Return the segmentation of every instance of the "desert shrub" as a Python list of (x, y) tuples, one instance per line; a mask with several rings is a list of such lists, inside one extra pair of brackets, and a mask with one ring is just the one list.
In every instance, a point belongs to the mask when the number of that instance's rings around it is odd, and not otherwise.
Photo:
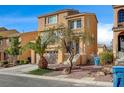
[(104, 65), (105, 64), (111, 64), (113, 61), (113, 53), (108, 51), (103, 51), (105, 52), (100, 53), (99, 57), (100, 55), (100, 63)]
[(9, 62), (7, 61), (1, 61), (0, 63), (4, 65), (9, 64)]
[(29, 63), (28, 62), (24, 60), (20, 60), (20, 65), (25, 64)]
[(9, 67), (10, 62), (9, 62), (5, 60), (6, 61), (1, 61), (0, 64), (1, 67)]

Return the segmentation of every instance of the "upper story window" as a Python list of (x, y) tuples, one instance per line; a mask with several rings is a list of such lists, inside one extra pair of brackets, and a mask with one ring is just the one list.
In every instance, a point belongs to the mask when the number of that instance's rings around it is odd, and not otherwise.
[(55, 15), (56, 16), (52, 16), (48, 17), (48, 24), (56, 24), (57, 22), (57, 16)]
[(69, 22), (70, 29), (74, 29), (81, 28), (81, 19), (77, 19), (79, 20), (73, 20)]
[(122, 10), (119, 10), (118, 15), (118, 22), (124, 22), (124, 9), (120, 9)]
[(9, 39), (6, 39), (6, 44), (9, 45), (10, 43)]

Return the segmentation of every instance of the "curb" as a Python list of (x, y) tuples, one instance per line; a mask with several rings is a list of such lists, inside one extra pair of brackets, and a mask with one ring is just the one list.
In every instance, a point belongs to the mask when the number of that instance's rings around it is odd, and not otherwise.
[(95, 81), (82, 79), (78, 80), (80, 79), (73, 79), (65, 78), (61, 78), (46, 76), (42, 76), (34, 75), (26, 74), (22, 74), (12, 73), (0, 72), (0, 74), (6, 75), (17, 76), (26, 77), (30, 78), (34, 78), (37, 79), (35, 78), (40, 79), (53, 80), (62, 81), (75, 83), (82, 84), (82, 83), (87, 84), (99, 86), (108, 87), (112, 87), (112, 82), (107, 82)]

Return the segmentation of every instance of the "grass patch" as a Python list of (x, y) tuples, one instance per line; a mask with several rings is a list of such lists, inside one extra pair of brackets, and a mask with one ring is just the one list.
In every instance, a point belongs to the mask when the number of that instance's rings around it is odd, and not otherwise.
[(47, 69), (36, 69), (31, 71), (30, 70), (29, 74), (38, 75), (42, 75), (48, 73), (53, 72), (53, 70)]

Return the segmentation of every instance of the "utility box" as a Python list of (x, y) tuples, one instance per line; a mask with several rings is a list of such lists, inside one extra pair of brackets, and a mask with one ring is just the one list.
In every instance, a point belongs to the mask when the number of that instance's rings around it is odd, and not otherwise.
[(124, 87), (124, 66), (113, 66), (113, 86), (116, 87)]

